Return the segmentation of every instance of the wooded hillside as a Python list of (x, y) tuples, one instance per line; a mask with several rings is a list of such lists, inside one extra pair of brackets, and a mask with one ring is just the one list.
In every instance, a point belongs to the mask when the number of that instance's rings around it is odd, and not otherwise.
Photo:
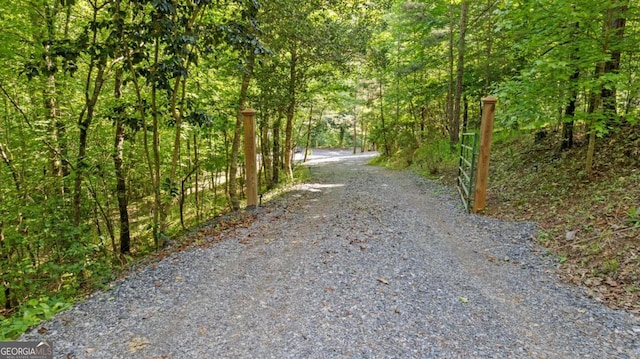
[[(476, 130), (480, 116), (480, 99), (489, 94), (498, 98), (496, 131), (511, 134), (517, 143), (533, 143), (533, 133), (549, 141), (540, 158), (559, 158), (576, 146), (582, 149), (563, 173), (569, 181), (591, 181), (609, 168), (598, 155), (609, 139), (621, 138), (624, 143), (607, 154), (630, 170), (640, 164), (638, 54), (640, 2), (634, 1), (459, 1), (251, 0), (37, 0), (25, 2), (7, 0), (0, 5), (0, 98), (0, 273), (1, 279), (0, 304), (4, 318), (0, 337), (11, 337), (63, 307), (75, 296), (112, 280), (115, 270), (132, 259), (161, 248), (169, 238), (227, 211), (240, 209), (243, 195), (242, 123), (239, 112), (249, 107), (257, 110), (261, 194), (293, 178), (292, 154), (296, 148), (324, 146), (376, 149), (387, 158), (400, 158), (433, 174), (441, 172), (444, 162), (454, 163), (460, 132)], [(631, 197), (619, 207), (629, 218), (629, 226), (640, 226), (640, 199)], [(640, 173), (629, 170), (625, 180), (640, 183)]]

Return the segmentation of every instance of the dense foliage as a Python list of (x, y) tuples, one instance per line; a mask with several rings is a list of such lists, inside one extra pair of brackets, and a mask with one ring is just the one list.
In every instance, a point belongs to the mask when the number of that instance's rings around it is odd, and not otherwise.
[[(571, 148), (579, 135), (589, 144), (578, 176), (592, 177), (597, 140), (639, 122), (636, 51), (638, 2), (626, 0), (565, 2), (546, 0), (429, 1), (281, 0), (39, 0), (28, 2), (3, 2), (1, 10), (0, 85), (2, 119), (0, 129), (0, 304), (6, 317), (18, 311), (24, 321), (4, 321), (0, 337), (14, 335), (34, 321), (66, 306), (58, 303), (111, 280), (114, 269), (135, 257), (162, 247), (168, 237), (217, 215), (220, 211), (239, 209), (242, 200), (241, 109), (252, 107), (257, 110), (261, 192), (291, 178), (294, 148), (320, 146), (375, 148), (388, 157), (401, 153), (424, 163), (433, 174), (463, 131), (473, 130), (478, 124), (481, 97), (492, 94), (498, 97), (498, 130), (541, 129), (562, 137), (558, 150)], [(624, 155), (638, 158), (634, 150)], [(436, 159), (431, 152), (444, 153)]]

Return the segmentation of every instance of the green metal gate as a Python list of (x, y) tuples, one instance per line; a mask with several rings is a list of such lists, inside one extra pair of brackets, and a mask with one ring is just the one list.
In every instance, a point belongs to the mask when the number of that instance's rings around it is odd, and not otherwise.
[(472, 207), (471, 205), (473, 201), (475, 179), (477, 151), (478, 135), (477, 133), (463, 133), (460, 140), (461, 146), (460, 150), (459, 167), (457, 182), (457, 187), (463, 203), (467, 211), (470, 212)]

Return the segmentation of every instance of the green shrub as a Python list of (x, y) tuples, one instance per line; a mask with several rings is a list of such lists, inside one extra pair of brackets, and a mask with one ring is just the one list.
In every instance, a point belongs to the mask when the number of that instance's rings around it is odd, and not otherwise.
[(8, 318), (0, 318), (0, 341), (13, 340), (17, 338), (27, 330), (43, 321), (51, 319), (54, 315), (71, 307), (70, 303), (54, 298), (50, 298), (45, 296), (40, 298), (32, 298), (24, 305), (20, 309), (16, 314)]
[(444, 172), (450, 169), (454, 169), (458, 162), (458, 148), (451, 148), (448, 140), (444, 139), (431, 139), (426, 141), (414, 152), (412, 161), (413, 165), (421, 174), (432, 177), (441, 175)]

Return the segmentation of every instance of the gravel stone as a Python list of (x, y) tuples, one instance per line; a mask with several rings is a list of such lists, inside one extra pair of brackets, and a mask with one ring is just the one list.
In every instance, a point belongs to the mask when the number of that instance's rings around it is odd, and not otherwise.
[(582, 289), (563, 283), (554, 275), (556, 265), (532, 239), (536, 228), (534, 223), (511, 223), (463, 213), (457, 194), (410, 172), (393, 171), (365, 164), (372, 154), (352, 155), (346, 151), (317, 150), (308, 165), (312, 181), (294, 187), (284, 195), (255, 210), (256, 220), (247, 228), (230, 229), (223, 234), (224, 239), (205, 248), (195, 247), (136, 270), (104, 292), (100, 292), (23, 335), (20, 340), (52, 340), (56, 358), (524, 358), (640, 358), (640, 319), (628, 312), (610, 309), (588, 298)]

